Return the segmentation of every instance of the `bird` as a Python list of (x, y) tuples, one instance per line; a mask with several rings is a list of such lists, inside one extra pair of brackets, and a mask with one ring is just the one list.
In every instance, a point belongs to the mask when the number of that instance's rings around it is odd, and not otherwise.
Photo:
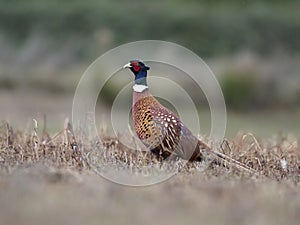
[(235, 159), (212, 148), (207, 144), (196, 137), (180, 119), (170, 110), (162, 105), (150, 92), (147, 82), (147, 75), (150, 68), (141, 60), (135, 59), (123, 66), (123, 70), (129, 68), (134, 75), (134, 79), (132, 103), (132, 117), (134, 124), (135, 131), (138, 137), (147, 148), (159, 159), (176, 159), (181, 158), (190, 162), (200, 162), (204, 161), (214, 163), (212, 164), (220, 165), (226, 168), (230, 165), (240, 170), (246, 171), (253, 174), (259, 174), (256, 170)]
[(147, 82), (147, 76), (150, 69), (142, 60), (135, 59), (123, 66), (123, 69), (130, 69), (134, 75), (134, 79), (132, 103), (132, 118), (136, 134), (143, 144), (154, 154), (160, 159), (182, 158), (182, 159), (190, 161), (202, 161), (204, 158), (204, 152), (210, 151), (210, 147), (205, 143), (197, 138), (183, 123), (178, 116), (169, 109), (162, 105), (150, 92)]

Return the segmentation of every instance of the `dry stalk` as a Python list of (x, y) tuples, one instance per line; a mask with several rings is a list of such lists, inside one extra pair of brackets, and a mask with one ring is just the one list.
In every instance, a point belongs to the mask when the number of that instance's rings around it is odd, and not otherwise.
[(7, 142), (7, 146), (9, 146), (13, 145), (14, 139), (14, 135), (12, 127), (7, 123), (6, 124), (6, 132), (7, 140), (6, 138)]
[(31, 141), (33, 145), (34, 153), (34, 157), (35, 159), (39, 159), (38, 148), (39, 150), (39, 142), (40, 144), (39, 138), (37, 132), (38, 127), (38, 123), (36, 119), (33, 119), (34, 126), (33, 131), (31, 138)]

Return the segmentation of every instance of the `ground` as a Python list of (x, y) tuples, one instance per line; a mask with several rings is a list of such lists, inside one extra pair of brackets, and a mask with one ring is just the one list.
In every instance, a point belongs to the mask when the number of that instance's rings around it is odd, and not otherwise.
[[(45, 134), (16, 132), (7, 124), (3, 124), (1, 128), (1, 155), (0, 196), (1, 208), (0, 212), (1, 224), (45, 224), (177, 224), (298, 224), (300, 217), (299, 165), (300, 157), (297, 140), (291, 137), (279, 137), (273, 140), (259, 140), (251, 134), (241, 135), (225, 142), (219, 150), (237, 160), (257, 172), (252, 173), (229, 162), (221, 165), (211, 165), (204, 170), (199, 169), (196, 163), (192, 163), (180, 168), (178, 173), (164, 182), (144, 187), (131, 187), (114, 183), (100, 176), (90, 164), (86, 157), (86, 153), (92, 151), (109, 153), (113, 144), (116, 154), (101, 158), (99, 162), (108, 162), (114, 157), (122, 162), (124, 149), (113, 140), (100, 143), (89, 143), (81, 145), (73, 140), (71, 132), (64, 132), (60, 135), (49, 137)], [(136, 160), (132, 165), (140, 166)], [(122, 165), (115, 161), (115, 167)], [(136, 159), (140, 157), (135, 155)]]
[(251, 180), (234, 179), (226, 177), (208, 177), (205, 173), (179, 174), (166, 182), (148, 187), (138, 188), (127, 187), (115, 184), (89, 172), (80, 173), (75, 171), (47, 168), (42, 165), (36, 165), (25, 169), (20, 167), (10, 175), (2, 178), (0, 199), (2, 205), (0, 213), (1, 224), (113, 224), (275, 224), (298, 224), (300, 206), (299, 187), (286, 183), (282, 183), (271, 180)]

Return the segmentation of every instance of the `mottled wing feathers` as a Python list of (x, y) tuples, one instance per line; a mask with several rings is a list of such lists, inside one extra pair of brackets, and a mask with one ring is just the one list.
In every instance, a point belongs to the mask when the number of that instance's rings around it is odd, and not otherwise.
[(176, 115), (172, 112), (166, 108), (162, 106), (158, 101), (157, 104), (153, 105), (152, 108), (153, 114), (153, 119), (156, 125), (156, 126), (160, 127), (160, 129), (162, 132), (159, 145), (155, 146), (151, 150), (152, 152), (165, 158), (169, 157), (172, 153), (181, 157), (182, 153), (181, 148), (178, 148), (179, 140), (181, 131), (181, 127), (182, 125), (180, 121)]

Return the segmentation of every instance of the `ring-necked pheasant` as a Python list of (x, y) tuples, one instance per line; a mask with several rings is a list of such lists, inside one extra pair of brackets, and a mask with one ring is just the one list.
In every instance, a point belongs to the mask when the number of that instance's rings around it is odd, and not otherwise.
[(210, 151), (210, 148), (206, 144), (195, 137), (192, 133), (180, 120), (174, 113), (159, 103), (151, 94), (147, 85), (147, 71), (151, 68), (140, 60), (132, 60), (122, 68), (129, 68), (135, 76), (133, 91), (132, 114), (136, 133), (139, 138), (151, 151), (153, 153), (159, 157), (165, 159), (171, 156), (174, 157), (178, 157), (191, 161), (201, 161), (203, 157), (202, 154), (203, 151)]
[(162, 159), (180, 157), (186, 160), (193, 161), (200, 161), (210, 158), (209, 155), (213, 156), (217, 160), (213, 160), (216, 164), (220, 164), (220, 160), (226, 163), (221, 165), (227, 167), (227, 162), (235, 167), (253, 173), (258, 172), (242, 163), (224, 154), (212, 149), (206, 144), (193, 135), (191, 131), (186, 127), (174, 113), (159, 103), (151, 94), (147, 85), (147, 71), (151, 68), (140, 60), (132, 60), (122, 68), (129, 68), (135, 76), (133, 90), (132, 114), (135, 130), (140, 140), (159, 158), (164, 158)]

